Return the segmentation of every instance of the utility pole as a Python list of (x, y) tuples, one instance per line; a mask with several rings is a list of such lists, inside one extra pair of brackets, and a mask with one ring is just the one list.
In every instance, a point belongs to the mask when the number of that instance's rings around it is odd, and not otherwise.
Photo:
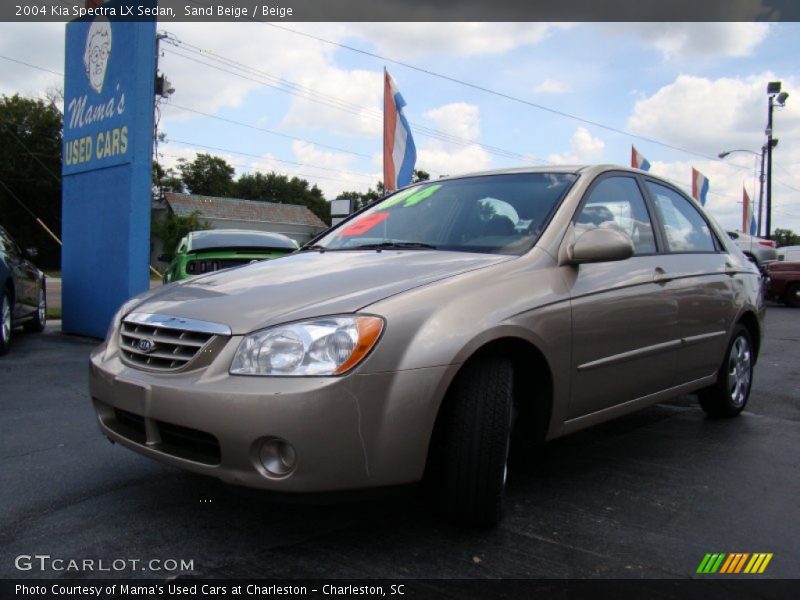
[(771, 225), (772, 203), (772, 150), (778, 143), (778, 139), (773, 138), (773, 112), (775, 104), (783, 108), (789, 95), (787, 92), (781, 92), (781, 81), (768, 82), (767, 88), (768, 102), (768, 118), (766, 131), (767, 139), (766, 149), (767, 153), (766, 207), (766, 223), (765, 238), (771, 239), (772, 230)]

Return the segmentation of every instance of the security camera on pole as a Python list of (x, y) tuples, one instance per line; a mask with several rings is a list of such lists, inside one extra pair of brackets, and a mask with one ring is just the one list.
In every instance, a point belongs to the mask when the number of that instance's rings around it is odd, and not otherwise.
[(785, 102), (789, 95), (787, 92), (781, 92), (781, 81), (768, 82), (767, 90), (768, 100), (768, 121), (766, 130), (767, 140), (766, 148), (767, 150), (767, 171), (766, 194), (766, 224), (765, 237), (771, 240), (771, 224), (772, 202), (771, 192), (772, 188), (772, 150), (778, 143), (778, 139), (773, 138), (773, 109), (776, 104), (781, 107), (785, 106)]

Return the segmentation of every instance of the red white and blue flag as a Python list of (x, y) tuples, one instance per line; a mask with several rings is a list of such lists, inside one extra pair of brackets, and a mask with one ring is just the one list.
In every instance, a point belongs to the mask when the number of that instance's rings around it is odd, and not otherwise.
[(742, 231), (755, 236), (757, 233), (757, 225), (754, 213), (752, 201), (750, 199), (745, 188), (743, 188), (743, 218)]
[(692, 170), (692, 197), (702, 205), (706, 204), (707, 195), (709, 190), (709, 179), (693, 167)]
[(631, 148), (631, 167), (645, 171), (649, 171), (651, 165), (647, 159), (633, 146)]
[(416, 158), (416, 150), (409, 125), (402, 110), (406, 103), (398, 90), (395, 82), (385, 69), (384, 86), (384, 126), (383, 137), (384, 143), (383, 154), (384, 176), (384, 187), (386, 191), (392, 191), (411, 184)]

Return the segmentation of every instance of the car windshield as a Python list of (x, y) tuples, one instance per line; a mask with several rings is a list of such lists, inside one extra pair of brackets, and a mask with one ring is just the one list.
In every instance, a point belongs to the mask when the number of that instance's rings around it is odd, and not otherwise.
[(386, 198), (317, 241), (312, 248), (330, 250), (391, 249), (433, 249), (502, 254), (522, 254), (533, 245), (560, 201), (577, 176), (569, 173), (524, 173), (474, 177), (426, 183), (405, 189)]

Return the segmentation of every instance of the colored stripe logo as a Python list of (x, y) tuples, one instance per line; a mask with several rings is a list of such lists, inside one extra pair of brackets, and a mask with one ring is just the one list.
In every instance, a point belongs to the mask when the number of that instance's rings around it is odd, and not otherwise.
[(762, 574), (766, 569), (773, 556), (773, 553), (708, 553), (704, 557), (697, 569), (696, 573), (701, 574), (738, 574), (742, 573), (749, 574)]

